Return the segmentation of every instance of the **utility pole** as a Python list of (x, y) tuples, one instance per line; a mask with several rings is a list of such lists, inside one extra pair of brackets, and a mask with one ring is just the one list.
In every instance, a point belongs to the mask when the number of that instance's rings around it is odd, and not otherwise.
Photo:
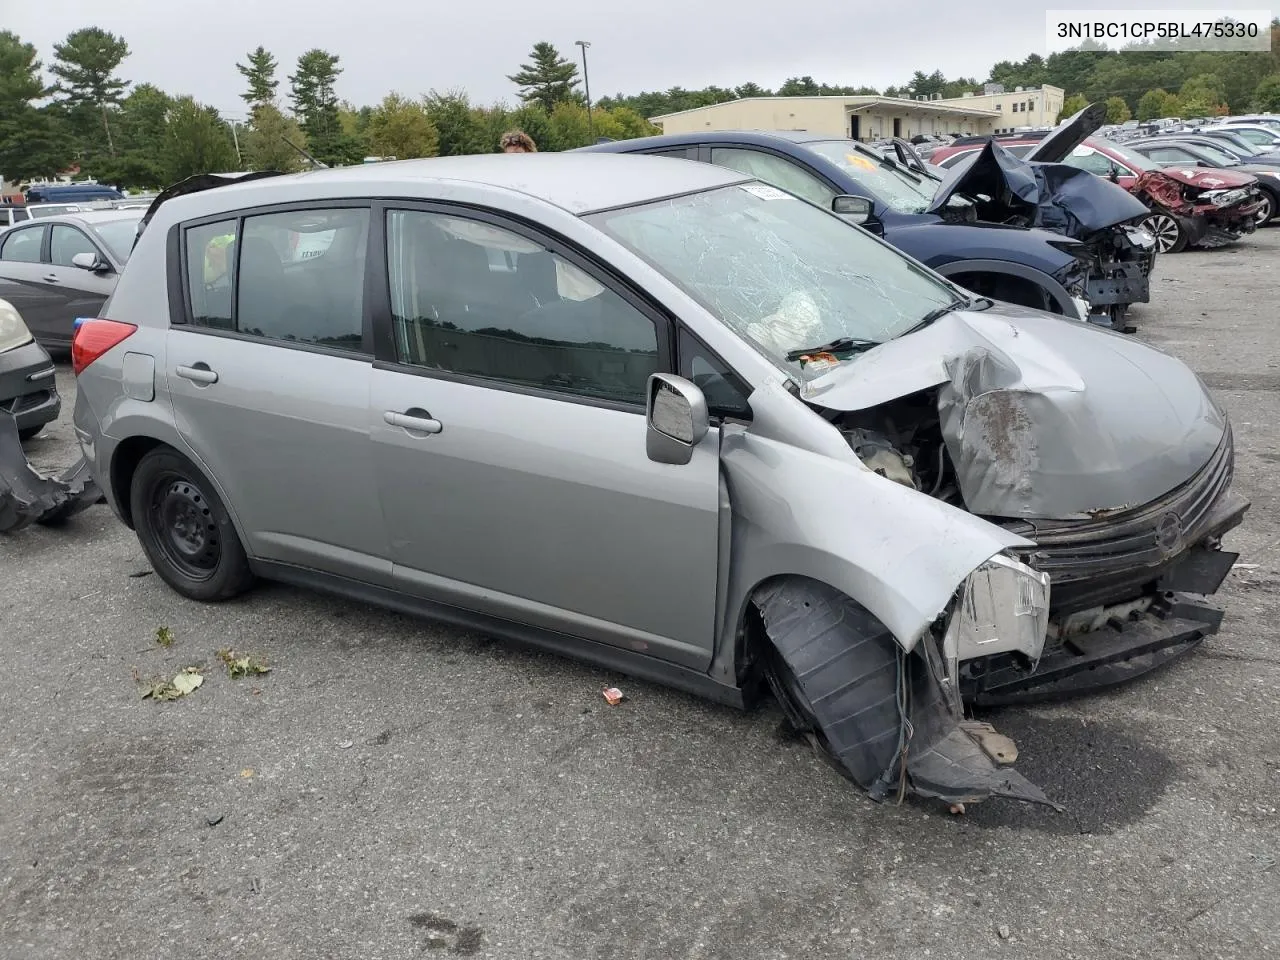
[(587, 49), (591, 44), (587, 41), (579, 40), (574, 43), (582, 48), (583, 76), (587, 103), (589, 136), (590, 140), (594, 142), (594, 131), (587, 62)]

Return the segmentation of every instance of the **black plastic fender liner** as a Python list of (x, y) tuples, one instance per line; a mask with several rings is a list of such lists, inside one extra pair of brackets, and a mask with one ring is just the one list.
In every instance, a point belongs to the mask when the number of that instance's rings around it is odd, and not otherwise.
[(801, 732), (811, 732), (844, 774), (878, 801), (907, 794), (955, 803), (974, 802), (997, 795), (1054, 806), (1039, 788), (1008, 767), (999, 766), (960, 724), (963, 717), (933, 674), (922, 651), (904, 652), (886, 627), (853, 600), (825, 584), (801, 578), (785, 578), (765, 586), (753, 597), (772, 648), (765, 657), (768, 680), (789, 719)]
[(45, 476), (31, 467), (22, 448), (16, 422), (10, 414), (0, 414), (0, 533), (14, 532), (34, 523), (52, 525), (63, 521), (97, 503), (103, 497), (91, 475), (88, 462), (82, 457), (66, 470), (52, 476)]

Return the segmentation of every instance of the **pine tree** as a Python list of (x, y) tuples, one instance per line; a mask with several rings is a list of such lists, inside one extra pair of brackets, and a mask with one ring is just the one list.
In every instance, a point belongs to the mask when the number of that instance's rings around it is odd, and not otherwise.
[(508, 76), (509, 80), (521, 88), (520, 98), (527, 103), (537, 103), (549, 114), (558, 102), (577, 99), (576, 92), (578, 71), (576, 65), (562, 57), (554, 46), (547, 42), (537, 42), (531, 52), (532, 63), (523, 64), (517, 74)]

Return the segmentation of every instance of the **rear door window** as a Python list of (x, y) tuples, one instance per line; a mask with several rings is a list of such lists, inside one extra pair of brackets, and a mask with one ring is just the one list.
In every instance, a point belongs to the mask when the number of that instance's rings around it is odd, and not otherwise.
[(186, 231), (186, 269), (193, 325), (229, 330), (275, 342), (303, 344), (368, 354), (364, 329), (364, 280), (370, 211), (366, 208), (327, 208), (248, 216), (241, 225), (234, 219), (192, 227)]
[(35, 263), (40, 261), (40, 253), (45, 230), (43, 226), (15, 228), (0, 238), (0, 260), (18, 262)]

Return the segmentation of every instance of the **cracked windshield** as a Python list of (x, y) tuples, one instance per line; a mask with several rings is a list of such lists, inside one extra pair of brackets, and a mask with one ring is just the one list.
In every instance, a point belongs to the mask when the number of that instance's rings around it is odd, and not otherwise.
[[(853, 354), (854, 344), (879, 343), (906, 333), (934, 311), (960, 301), (953, 289), (859, 229), (810, 204), (774, 188), (750, 183), (596, 215), (590, 219), (652, 264), (717, 317), (745, 337), (793, 378), (812, 379)], [(806, 356), (788, 359), (795, 351), (807, 351)]]

